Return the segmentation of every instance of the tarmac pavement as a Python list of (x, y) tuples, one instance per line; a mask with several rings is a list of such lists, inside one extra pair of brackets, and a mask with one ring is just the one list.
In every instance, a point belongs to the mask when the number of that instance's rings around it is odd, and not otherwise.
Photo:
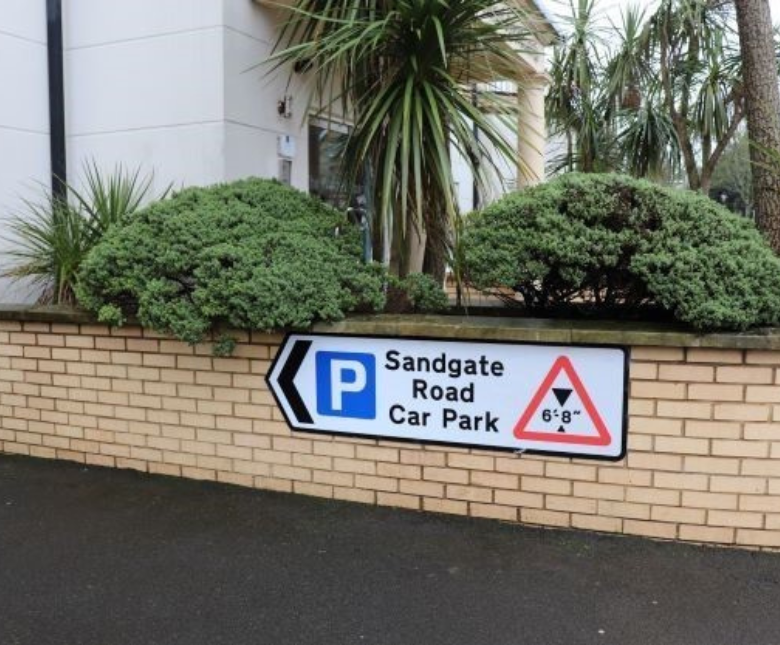
[(780, 555), (689, 546), (568, 531), (539, 530), (494, 522), (399, 511), (32, 459), (0, 456), (0, 645), (216, 645), (580, 645), (777, 645), (780, 641)]

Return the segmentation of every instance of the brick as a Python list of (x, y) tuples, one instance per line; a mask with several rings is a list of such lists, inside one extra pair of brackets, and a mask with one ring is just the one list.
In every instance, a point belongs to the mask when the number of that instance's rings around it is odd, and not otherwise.
[(424, 466), (442, 467), (446, 465), (446, 454), (442, 452), (432, 452), (420, 449), (416, 450), (400, 450), (400, 463)]
[(773, 381), (773, 372), (772, 368), (766, 367), (756, 367), (742, 366), (738, 367), (732, 366), (723, 366), (716, 369), (716, 378), (717, 382), (722, 383), (754, 384), (771, 384)]
[(398, 480), (394, 478), (383, 477), (368, 475), (356, 474), (354, 484), (358, 488), (364, 488), (379, 491), (394, 492), (398, 492)]
[(658, 373), (658, 365), (654, 363), (644, 363), (632, 361), (630, 365), (630, 378), (640, 380), (653, 380), (657, 379)]
[(629, 486), (650, 486), (652, 481), (652, 473), (648, 471), (638, 470), (633, 470), (626, 468), (605, 468), (603, 467), (598, 469), (598, 480), (600, 483), (624, 485)]
[(780, 351), (764, 350), (750, 350), (746, 352), (746, 357), (745, 362), (748, 364), (771, 365), (780, 366)]
[(520, 522), (528, 524), (537, 524), (547, 526), (571, 527), (571, 522), (570, 514), (562, 512), (553, 511), (528, 508), (522, 508), (520, 511)]
[(595, 514), (597, 511), (597, 502), (594, 500), (565, 496), (547, 495), (545, 498), (544, 507), (549, 510), (587, 514)]
[(546, 477), (585, 481), (596, 481), (597, 468), (595, 466), (578, 464), (554, 462), (547, 462), (545, 470)]
[(540, 476), (544, 474), (545, 462), (537, 460), (533, 460), (525, 456), (521, 457), (519, 456), (512, 458), (496, 458), (495, 463), (495, 469), (500, 472), (513, 473), (511, 474), (535, 475)]
[(273, 447), (275, 450), (299, 453), (312, 453), (313, 449), (313, 441), (306, 439), (302, 439), (294, 437), (273, 437)]
[(284, 464), (274, 463), (271, 467), (272, 476), (281, 479), (287, 479), (295, 481), (311, 481), (312, 477), (311, 470), (303, 468), (290, 466)]
[(331, 486), (307, 482), (293, 482), (293, 491), (297, 494), (313, 497), (328, 498), (333, 498), (333, 487)]
[(379, 492), (377, 495), (377, 503), (380, 505), (399, 508), (403, 508), (413, 510), (419, 510), (421, 503), (421, 501), (419, 497), (395, 493), (383, 492)]
[(611, 532), (621, 532), (622, 526), (622, 520), (618, 518), (606, 517), (591, 515), (585, 515), (573, 514), (571, 517), (571, 526), (578, 529), (594, 531)]
[(469, 480), (469, 472), (466, 470), (462, 470), (450, 468), (423, 467), (423, 478), (424, 480), (458, 484), (467, 484)]
[(708, 455), (710, 451), (709, 440), (705, 439), (690, 438), (666, 437), (660, 436), (655, 439), (655, 450), (662, 453), (683, 454)]
[(653, 470), (659, 470), (678, 471), (682, 469), (683, 457), (675, 455), (665, 455), (649, 453), (633, 452), (629, 452), (627, 463), (630, 468)]
[(353, 459), (345, 459), (336, 457), (334, 460), (333, 466), (334, 470), (342, 472), (348, 472), (369, 475), (376, 475), (376, 464), (372, 462)]
[(448, 455), (447, 462), (450, 467), (490, 471), (494, 470), (495, 466), (495, 461), (493, 457), (482, 456), (469, 454), (461, 454), (456, 453)]
[(663, 381), (678, 381), (690, 383), (708, 383), (714, 381), (715, 377), (715, 368), (707, 366), (687, 363), (679, 365), (661, 365), (659, 368), (659, 379)]
[(741, 474), (750, 476), (780, 477), (780, 460), (768, 460), (744, 459), (742, 462)]
[(743, 400), (744, 393), (742, 385), (724, 384), (692, 384), (688, 386), (688, 394), (687, 398), (690, 400), (698, 400), (718, 402), (739, 402)]
[(679, 401), (668, 401), (662, 400), (657, 402), (657, 413), (659, 417), (665, 417), (685, 419), (710, 419), (712, 416), (712, 404), (703, 402)]
[(544, 505), (544, 495), (535, 493), (499, 490), (494, 491), (494, 500), (496, 504), (500, 504), (519, 507), (532, 508), (542, 509)]
[(716, 404), (714, 407), (714, 419), (719, 420), (748, 421), (762, 421), (769, 420), (772, 412), (770, 406), (755, 404), (745, 404), (734, 403), (730, 404)]
[(763, 515), (759, 513), (755, 513), (742, 511), (724, 511), (712, 510), (708, 512), (707, 522), (709, 525), (730, 527), (747, 528), (761, 528), (763, 524)]
[(678, 508), (662, 506), (655, 506), (651, 508), (651, 519), (655, 521), (695, 524), (705, 524), (706, 511), (701, 509)]
[(737, 459), (731, 459), (723, 457), (692, 457), (685, 457), (684, 468), (686, 472), (730, 475), (734, 475), (738, 474), (741, 462)]
[(714, 440), (712, 443), (712, 455), (717, 456), (744, 457), (753, 457), (760, 458), (769, 456), (769, 444), (766, 442), (741, 440)]
[(645, 504), (626, 502), (620, 502), (605, 500), (599, 500), (597, 508), (599, 515), (613, 517), (642, 520), (650, 520), (650, 504)]
[(646, 399), (629, 399), (628, 408), (629, 416), (634, 417), (653, 417), (655, 414), (655, 408), (656, 404), (654, 400)]
[(315, 441), (313, 444), (313, 450), (314, 454), (346, 458), (351, 458), (355, 456), (355, 446), (336, 442), (330, 443)]
[(354, 475), (347, 473), (339, 473), (328, 471), (322, 471), (314, 470), (312, 474), (313, 482), (335, 486), (346, 487), (354, 487)]
[(710, 490), (714, 492), (739, 493), (750, 494), (760, 494), (767, 492), (767, 481), (763, 478), (756, 478), (733, 476), (725, 476), (713, 475), (710, 480)]
[(686, 385), (679, 383), (670, 383), (658, 381), (635, 381), (631, 383), (630, 392), (631, 396), (637, 398), (660, 399), (684, 399), (686, 395)]
[(747, 402), (766, 403), (780, 403), (780, 387), (776, 386), (769, 386), (749, 385), (746, 389), (746, 395), (745, 399)]
[(761, 531), (755, 530), (739, 529), (737, 532), (736, 542), (741, 545), (758, 546), (774, 548), (780, 548), (780, 530), (772, 531)]
[(689, 348), (687, 351), (687, 360), (692, 363), (738, 364), (743, 362), (743, 350), (737, 350), (712, 349), (694, 348)]
[(623, 531), (625, 534), (642, 536), (659, 539), (675, 539), (677, 532), (675, 525), (658, 522), (646, 521), (640, 521), (625, 519), (623, 523)]
[(625, 499), (625, 488), (622, 486), (607, 484), (574, 482), (573, 495), (576, 497), (584, 497), (607, 500), (622, 501)]
[(744, 423), (744, 438), (747, 440), (757, 440), (780, 441), (780, 423)]
[(369, 504), (376, 504), (376, 494), (374, 491), (334, 486), (333, 491), (333, 497), (334, 499), (358, 503)]
[(423, 510), (431, 512), (449, 514), (464, 515), (468, 515), (468, 503), (466, 502), (454, 500), (433, 498), (423, 498)]
[(477, 471), (472, 471), (471, 476), (471, 484), (473, 485), (494, 488), (513, 490), (519, 489), (519, 476), (511, 474), (507, 474), (491, 472)]
[(356, 457), (359, 459), (363, 459), (371, 461), (398, 462), (399, 460), (399, 450), (392, 448), (386, 448), (375, 446), (357, 446), (356, 451)]
[[(285, 479), (281, 479), (273, 477), (257, 476), (254, 480), (254, 486), (260, 488), (278, 492), (291, 493), (293, 490), (293, 481)], [(335, 488), (334, 490), (334, 498), (335, 496)], [(373, 492), (372, 494), (372, 500), (373, 498)]]
[(685, 420), (684, 435), (690, 437), (720, 439), (735, 439), (740, 437), (742, 431), (739, 422)]
[(377, 462), (377, 474), (381, 476), (395, 477), (399, 479), (418, 480), (422, 478), (422, 470), (421, 466), (407, 465), (385, 462)]
[(493, 504), (488, 504), (472, 503), (470, 506), (470, 516), (512, 522), (517, 522), (518, 513), (517, 509), (513, 507), (498, 506)]
[(400, 480), (399, 489), (402, 493), (427, 497), (444, 497), (444, 485), (439, 483), (420, 481), (410, 481)]
[(729, 528), (720, 528), (705, 526), (698, 526), (682, 525), (679, 529), (679, 539), (697, 542), (701, 542), (725, 544), (730, 544), (734, 542), (734, 530)]
[(656, 347), (633, 347), (631, 353), (631, 357), (632, 361), (654, 361), (665, 362), (669, 361), (674, 362), (678, 362), (684, 360), (684, 350), (680, 348)]
[(548, 493), (558, 495), (570, 495), (572, 488), (571, 482), (564, 480), (548, 479), (540, 477), (527, 476), (523, 476), (521, 480), (521, 490), (525, 492)]
[(668, 488), (678, 490), (685, 490), (706, 491), (708, 488), (708, 477), (702, 474), (676, 473), (656, 472), (654, 475), (654, 486), (660, 488)]
[(739, 499), (739, 510), (767, 513), (780, 513), (780, 496), (760, 495), (742, 495)]
[(734, 494), (682, 491), (682, 506), (686, 507), (721, 510), (737, 510), (738, 506), (738, 497)]

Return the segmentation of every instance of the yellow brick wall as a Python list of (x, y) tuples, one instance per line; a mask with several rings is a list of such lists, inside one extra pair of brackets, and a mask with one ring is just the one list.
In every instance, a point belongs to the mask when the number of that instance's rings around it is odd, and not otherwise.
[(628, 457), (620, 464), (294, 433), (290, 432), (263, 379), (282, 337), (244, 334), (232, 358), (214, 358), (208, 344), (194, 348), (136, 327), (113, 330), (97, 325), (0, 322), (0, 451), (208, 480), (314, 496), (550, 526), (570, 527), (682, 540), (780, 549), (780, 352), (639, 347), (632, 349)]

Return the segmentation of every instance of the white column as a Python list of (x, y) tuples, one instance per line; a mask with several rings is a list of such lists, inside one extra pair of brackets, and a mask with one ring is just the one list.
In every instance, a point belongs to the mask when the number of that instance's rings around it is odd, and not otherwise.
[(544, 78), (539, 76), (526, 79), (518, 89), (519, 112), (518, 127), (518, 187), (526, 187), (541, 183), (545, 178), (545, 154), (546, 132), (544, 101), (546, 89), (546, 82)]

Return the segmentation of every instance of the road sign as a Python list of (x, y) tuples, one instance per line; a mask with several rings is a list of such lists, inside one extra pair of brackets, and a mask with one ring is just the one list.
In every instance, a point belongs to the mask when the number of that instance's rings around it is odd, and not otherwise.
[(627, 372), (628, 351), (624, 348), (595, 346), (559, 346), (539, 344), (313, 334), (291, 334), (284, 340), (266, 380), (290, 426), (295, 430), (508, 450), (618, 460), (625, 455)]

